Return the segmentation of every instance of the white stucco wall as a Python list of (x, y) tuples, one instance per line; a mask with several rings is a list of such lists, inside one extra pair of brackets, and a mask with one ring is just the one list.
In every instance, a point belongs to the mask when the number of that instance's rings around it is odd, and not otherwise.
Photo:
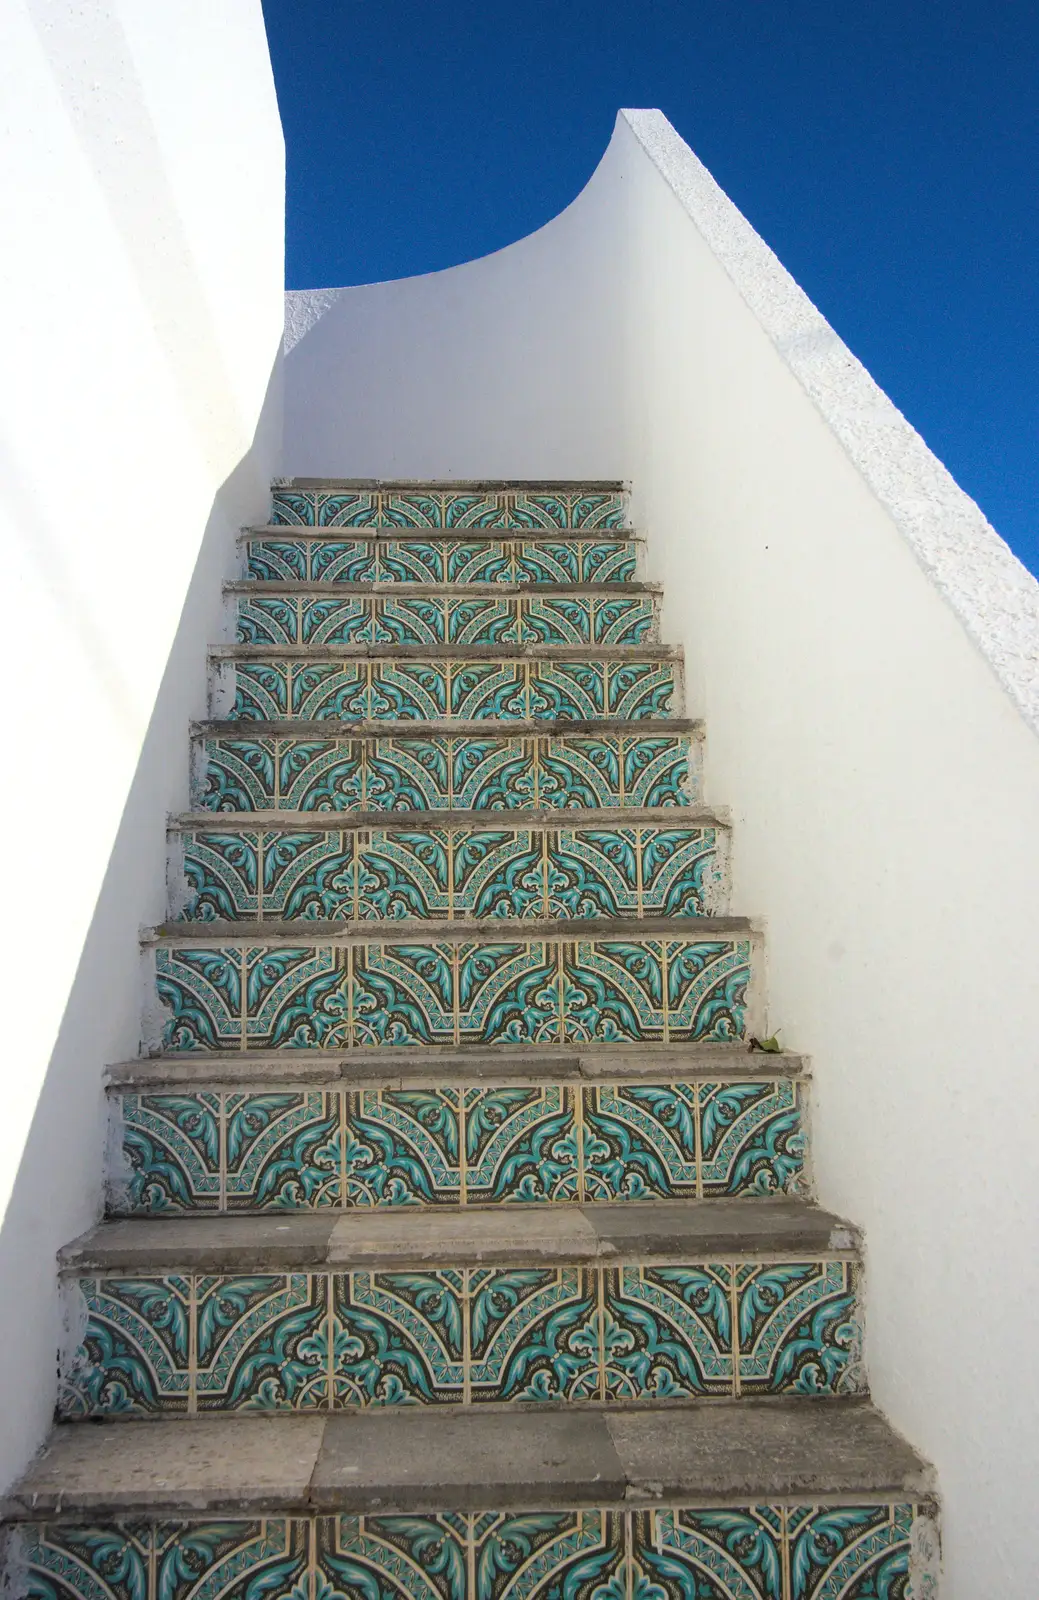
[(205, 708), (205, 646), (221, 627), (220, 579), (232, 571), (237, 526), (264, 513), (267, 480), (279, 470), (284, 150), (259, 0), (9, 0), (0, 13), (3, 383), (0, 387), (0, 511), (7, 677), (2, 815), (4, 906), (1, 961), (5, 1064), (0, 1135), (0, 1339), (6, 1376), (0, 1431), (0, 1486), (18, 1473), (51, 1419), (58, 1324), (54, 1251), (98, 1216), (103, 1147), (102, 1069), (136, 1052), (140, 1027), (139, 926), (164, 914), (165, 814), (187, 803), (187, 720)]
[(664, 637), (687, 648), (690, 712), (708, 717), (708, 798), (734, 812), (735, 909), (768, 919), (770, 1024), (816, 1063), (815, 1147), (821, 1199), (865, 1226), (868, 1243), (868, 1359), (876, 1400), (938, 1467), (944, 1504), (945, 1600), (1026, 1600), (1034, 1588), (1031, 1522), (1039, 1443), (1039, 1374), (1028, 1339), (1039, 1283), (1031, 1232), (1039, 1099), (1035, 906), (1039, 901), (1039, 589), (657, 113), (624, 113), (598, 171), (575, 204), (540, 232), (489, 258), (421, 279), (289, 299), (285, 470), (300, 475), (630, 477), (637, 519), (648, 531), (650, 575), (666, 583)]

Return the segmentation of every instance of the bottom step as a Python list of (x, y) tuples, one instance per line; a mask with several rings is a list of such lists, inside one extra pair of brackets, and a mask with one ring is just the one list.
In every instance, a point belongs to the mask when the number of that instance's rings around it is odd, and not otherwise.
[(710, 1404), (664, 1411), (492, 1415), (383, 1414), (332, 1418), (212, 1419), (60, 1428), (5, 1504), (8, 1592), (35, 1600), (225, 1600), (512, 1600), (563, 1596), (579, 1600), (926, 1600), (937, 1592), (937, 1539), (930, 1470), (870, 1405), (751, 1404)]

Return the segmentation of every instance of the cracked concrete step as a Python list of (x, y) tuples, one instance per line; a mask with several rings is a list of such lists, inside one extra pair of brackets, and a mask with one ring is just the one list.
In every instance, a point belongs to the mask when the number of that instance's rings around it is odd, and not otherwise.
[(452, 585), (390, 583), (316, 584), (253, 582), (225, 585), (224, 594), (232, 602), (234, 637), (239, 645), (320, 647), (356, 644), (371, 646), (490, 646), (494, 644), (640, 646), (657, 641), (659, 592), (643, 585), (556, 586), (512, 583)]
[(384, 922), (414, 916), (440, 921), (490, 917), (705, 916), (728, 910), (729, 830), (711, 813), (697, 807), (643, 811), (539, 811), (519, 816), (485, 811), (375, 814), (299, 813), (266, 814), (251, 828), (236, 814), (196, 815), (171, 823), (168, 871), (169, 906), (177, 922), (328, 918)]
[(700, 1403), (648, 1409), (436, 1413), (413, 1410), (325, 1417), (204, 1417), (79, 1428), (63, 1424), (52, 1432), (41, 1455), (10, 1491), (1, 1509), (8, 1521), (110, 1515), (125, 1523), (141, 1517), (257, 1516), (337, 1512), (357, 1514), (615, 1506), (639, 1510), (673, 1501), (686, 1505), (861, 1504), (876, 1500), (927, 1500), (934, 1491), (933, 1471), (868, 1401), (846, 1401), (820, 1407), (795, 1400)]
[(401, 1208), (307, 1215), (272, 1213), (265, 1216), (122, 1219), (100, 1223), (61, 1249), (57, 1260), (63, 1275), (105, 1274), (317, 1271), (326, 1267), (396, 1270), (493, 1264), (544, 1266), (557, 1263), (770, 1262), (804, 1258), (858, 1260), (861, 1235), (848, 1221), (805, 1201), (772, 1198), (756, 1204), (727, 1200), (577, 1205), (556, 1208), (490, 1207)]
[(825, 1400), (864, 1392), (858, 1240), (848, 1223), (801, 1202), (765, 1201), (428, 1211), (400, 1208), (367, 1214), (132, 1220), (103, 1224), (60, 1252), (65, 1324), (79, 1340), (62, 1353), (58, 1414), (73, 1418), (281, 1409), (335, 1411), (367, 1406), (577, 1405), (710, 1398), (747, 1399), (799, 1394)]
[(431, 1046), (423, 1048), (383, 1046), (339, 1053), (326, 1051), (320, 1059), (263, 1052), (168, 1054), (114, 1063), (107, 1068), (106, 1081), (110, 1088), (202, 1087), (250, 1083), (273, 1087), (364, 1085), (373, 1088), (404, 1089), (451, 1081), (479, 1083), (614, 1081), (620, 1079), (673, 1081), (763, 1081), (776, 1078), (808, 1079), (809, 1058), (791, 1051), (760, 1052), (741, 1042), (673, 1043), (627, 1042), (574, 1045)]
[(355, 1071), (341, 1059), (339, 1085), (326, 1067), (323, 1086), (310, 1087), (294, 1053), (244, 1072), (236, 1058), (155, 1062), (151, 1079), (134, 1063), (123, 1071), (132, 1086), (109, 1086), (108, 1209), (111, 1215), (207, 1214), (452, 1205), (572, 1205), (574, 1201), (632, 1201), (806, 1195), (812, 1186), (807, 1151), (807, 1089), (787, 1060), (758, 1056), (772, 1065), (755, 1073), (750, 1057), (699, 1059), (697, 1067), (650, 1058), (639, 1065), (621, 1057), (583, 1073), (579, 1059), (554, 1072), (552, 1062), (476, 1063), (418, 1060), (392, 1071), (376, 1058)]
[(193, 726), (192, 804), (207, 811), (247, 812), (274, 809), (313, 811), (468, 809), (507, 812), (549, 807), (611, 810), (627, 805), (683, 809), (698, 802), (701, 783), (703, 725), (676, 718), (594, 722), (510, 721), (506, 729), (487, 720), (446, 724), (441, 720), (354, 723), (348, 732), (330, 721), (224, 721)]

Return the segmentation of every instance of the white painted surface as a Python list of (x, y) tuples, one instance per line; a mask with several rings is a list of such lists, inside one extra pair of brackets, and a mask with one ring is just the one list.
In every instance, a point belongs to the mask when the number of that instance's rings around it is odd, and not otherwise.
[(186, 805), (187, 721), (205, 707), (205, 645), (221, 626), (220, 578), (231, 574), (237, 526), (262, 514), (281, 442), (277, 367), (282, 315), (283, 146), (259, 0), (181, 0), (173, 7), (142, 0), (9, 0), (0, 17), (2, 135), (4, 382), (0, 391), (0, 503), (7, 680), (2, 818), (5, 912), (0, 968), (4, 991), (5, 1076), (0, 1138), (0, 1340), (7, 1379), (0, 1434), (0, 1484), (7, 1484), (36, 1446), (50, 1419), (59, 1330), (54, 1251), (97, 1218), (102, 1176), (104, 1064), (135, 1054), (140, 1030), (139, 926), (163, 916), (166, 812)]
[(649, 576), (665, 581), (664, 637), (687, 648), (690, 713), (708, 716), (708, 801), (733, 808), (735, 909), (768, 917), (771, 1026), (816, 1061), (815, 1151), (821, 1199), (866, 1226), (869, 1270), (868, 1362), (877, 1401), (938, 1467), (944, 1504), (945, 1600), (1024, 1600), (1033, 1593), (1032, 1502), (1039, 1463), (1039, 1371), (1029, 1339), (1039, 1285), (1032, 1231), (1039, 1110), (1039, 1021), (1037, 1010), (1039, 615), (1036, 586), (658, 113), (623, 113), (601, 166), (575, 204), (537, 234), (480, 262), (400, 283), (290, 297), (293, 347), (286, 360), (287, 471), (301, 475), (623, 477), (634, 480), (636, 517), (649, 530)]

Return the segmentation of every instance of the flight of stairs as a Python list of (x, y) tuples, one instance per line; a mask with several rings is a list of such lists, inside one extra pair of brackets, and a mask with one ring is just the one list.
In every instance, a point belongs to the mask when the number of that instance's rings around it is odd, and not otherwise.
[(243, 580), (228, 586), (238, 642), (212, 651), (212, 720), (192, 729), (194, 811), (170, 821), (170, 921), (144, 937), (151, 987), (141, 1059), (111, 1068), (112, 1142), (107, 1221), (65, 1249), (58, 1265), (68, 1324), (55, 1433), (4, 1506), (9, 1593), (51, 1600), (916, 1600), (935, 1595), (935, 1512), (930, 1472), (868, 1402), (863, 1366), (861, 1248), (856, 1229), (812, 1203), (803, 1058), (751, 1048), (764, 1030), (761, 934), (728, 910), (728, 823), (700, 799), (701, 727), (682, 716), (682, 654), (658, 641), (657, 602), (619, 484), (294, 484), (275, 488), (271, 524), (243, 536)]

